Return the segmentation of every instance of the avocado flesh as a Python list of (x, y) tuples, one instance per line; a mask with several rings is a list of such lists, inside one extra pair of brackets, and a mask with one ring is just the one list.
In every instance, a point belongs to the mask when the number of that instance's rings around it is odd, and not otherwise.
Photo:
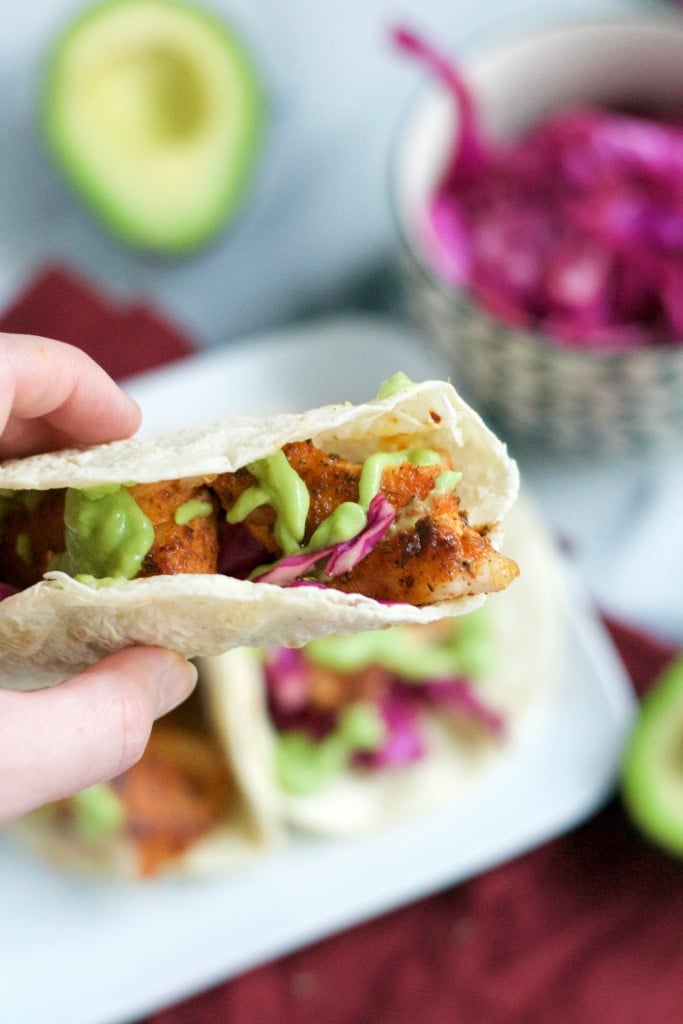
[(643, 699), (639, 715), (626, 747), (622, 767), (622, 792), (625, 805), (635, 823), (654, 841), (673, 853), (683, 857), (683, 658), (678, 658), (664, 673), (653, 689)]
[(136, 245), (169, 252), (190, 250), (208, 239), (235, 213), (243, 198), (258, 147), (263, 118), (260, 85), (241, 46), (220, 21), (206, 13), (165, 0), (116, 0), (88, 11), (68, 29), (55, 50), (47, 76), (44, 121), (47, 141), (64, 172), (96, 212), (116, 234)]

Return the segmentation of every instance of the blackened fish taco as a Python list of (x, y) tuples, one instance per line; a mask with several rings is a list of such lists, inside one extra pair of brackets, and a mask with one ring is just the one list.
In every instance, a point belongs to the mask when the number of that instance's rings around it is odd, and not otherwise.
[(210, 428), (30, 457), (0, 465), (0, 641), (0, 685), (35, 686), (59, 681), (110, 652), (135, 643), (165, 644), (188, 656), (215, 655), (238, 645), (300, 645), (314, 638), (410, 623), (424, 623), (473, 610), (489, 593), (504, 589), (518, 574), (514, 561), (499, 552), (500, 526), (518, 491), (518, 473), (504, 446), (446, 382), (412, 383), (399, 374), (383, 385), (377, 398), (365, 404), (329, 406), (303, 414), (225, 421)]

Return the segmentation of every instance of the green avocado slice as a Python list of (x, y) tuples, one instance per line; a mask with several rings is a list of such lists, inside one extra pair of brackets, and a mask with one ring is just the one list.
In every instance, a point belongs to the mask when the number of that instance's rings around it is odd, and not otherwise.
[(130, 244), (165, 253), (183, 253), (200, 246), (226, 224), (242, 205), (254, 167), (263, 131), (265, 105), (260, 80), (241, 42), (217, 16), (174, 0), (108, 0), (82, 14), (65, 29), (51, 52), (45, 79), (42, 120), (47, 145), (68, 179), (110, 230)]
[(674, 854), (683, 855), (683, 656), (672, 663), (642, 701), (640, 712), (625, 748), (621, 772), (622, 793), (625, 806), (636, 825), (654, 841)]

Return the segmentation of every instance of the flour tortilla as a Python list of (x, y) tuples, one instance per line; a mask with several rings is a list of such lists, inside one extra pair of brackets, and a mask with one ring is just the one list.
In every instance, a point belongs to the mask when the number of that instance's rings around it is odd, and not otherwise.
[[(225, 709), (216, 715), (210, 695), (200, 681), (197, 694), (206, 704), (210, 727), (221, 744), (234, 781), (236, 792), (234, 803), (218, 826), (164, 866), (161, 873), (197, 877), (228, 872), (240, 868), (279, 845), (283, 838), (282, 829), (273, 810), (270, 794), (254, 785), (241, 751), (234, 748), (230, 739), (235, 731), (227, 726)], [(24, 846), (56, 867), (78, 873), (94, 874), (112, 878), (139, 879), (138, 859), (135, 844), (124, 833), (95, 839), (83, 839), (71, 825), (59, 823), (50, 805), (26, 815), (6, 831)]]
[[(190, 657), (216, 655), (236, 646), (276, 644), (297, 647), (316, 637), (426, 621), (470, 611), (482, 603), (484, 596), (467, 596), (426, 607), (386, 605), (360, 595), (319, 588), (286, 588), (216, 575), (158, 576), (94, 588), (54, 571), (36, 585), (0, 603), (0, 686), (29, 689), (58, 683), (108, 653), (135, 644), (162, 644)], [(286, 414), (265, 419), (237, 418), (200, 430), (184, 431), (158, 438), (143, 437), (90, 448), (47, 454), (6, 462), (0, 468), (0, 488), (41, 490), (129, 482), (146, 483), (189, 476), (232, 472), (283, 447), (288, 442), (310, 439), (323, 449), (360, 462), (375, 451), (411, 447), (433, 447), (449, 455), (455, 468), (463, 474), (457, 489), (472, 526), (499, 525), (518, 494), (518, 470), (505, 447), (446, 382), (424, 382), (385, 399), (358, 405), (327, 406), (300, 415)], [(499, 536), (494, 528), (491, 538), (496, 543)]]
[(563, 578), (557, 554), (532, 506), (525, 500), (517, 503), (507, 520), (505, 551), (520, 564), (521, 575), (505, 592), (490, 596), (486, 610), (498, 656), (494, 671), (476, 684), (483, 699), (506, 717), (506, 736), (502, 742), (485, 737), (465, 739), (448, 718), (426, 713), (422, 722), (429, 753), (422, 761), (401, 768), (369, 772), (348, 769), (318, 793), (298, 797), (282, 792), (277, 785), (274, 767), (274, 735), (266, 709), (266, 694), (260, 660), (253, 650), (239, 649), (215, 658), (200, 659), (201, 676), (231, 728), (240, 734), (244, 778), (261, 799), (276, 805), (281, 823), (318, 835), (346, 835), (383, 827), (469, 796), (477, 787), (504, 777), (505, 762), (541, 720), (556, 692), (563, 645), (562, 612)]

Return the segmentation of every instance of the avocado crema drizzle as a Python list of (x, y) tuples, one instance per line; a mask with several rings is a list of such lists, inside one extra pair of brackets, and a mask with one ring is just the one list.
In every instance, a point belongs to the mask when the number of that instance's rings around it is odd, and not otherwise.
[[(275, 511), (274, 536), (284, 556), (311, 553), (356, 537), (365, 528), (370, 501), (380, 491), (383, 469), (407, 461), (416, 465), (433, 465), (443, 462), (438, 452), (427, 447), (374, 453), (365, 460), (360, 476), (358, 502), (342, 502), (316, 529), (307, 544), (303, 544), (310, 497), (306, 484), (289, 463), (282, 450), (245, 466), (257, 481), (241, 494), (226, 515), (227, 523), (241, 523), (257, 508), (268, 505)], [(48, 569), (62, 571), (91, 586), (113, 585), (120, 579), (133, 579), (140, 571), (144, 559), (154, 544), (154, 527), (127, 489), (135, 484), (127, 483), (66, 490), (64, 518), (66, 550), (52, 557)], [(186, 525), (196, 518), (213, 515), (213, 503), (194, 499), (180, 505), (173, 516), (177, 525)], [(439, 493), (455, 489), (462, 473), (447, 469), (436, 475), (433, 491)], [(383, 398), (411, 384), (403, 374), (397, 374), (381, 387), (378, 397)], [(0, 501), (12, 498), (33, 502), (39, 492), (13, 492), (1, 491)], [(31, 557), (22, 540), (21, 533), (17, 539), (17, 552), (22, 557)], [(254, 579), (270, 569), (271, 565), (255, 568), (249, 577)]]

